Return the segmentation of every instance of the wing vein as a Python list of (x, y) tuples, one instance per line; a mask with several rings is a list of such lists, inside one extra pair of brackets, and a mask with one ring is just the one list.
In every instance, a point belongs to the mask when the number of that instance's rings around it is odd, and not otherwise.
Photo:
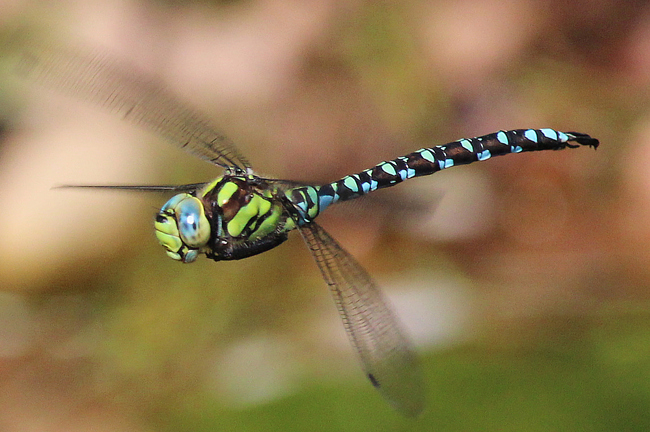
[(417, 416), (424, 407), (424, 383), (416, 356), (413, 351), (411, 344), (393, 311), (377, 286), (360, 264), (344, 249), (318, 224), (311, 222), (300, 227), (300, 231), (312, 254), (332, 294), (350, 340), (369, 379), (385, 398), (399, 411), (409, 416)]

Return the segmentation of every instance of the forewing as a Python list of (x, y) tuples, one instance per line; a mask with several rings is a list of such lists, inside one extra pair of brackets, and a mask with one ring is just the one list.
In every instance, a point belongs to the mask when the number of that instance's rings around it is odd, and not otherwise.
[(133, 123), (140, 125), (163, 136), (176, 145), (203, 159), (225, 168), (237, 168), (242, 171), (249, 169), (249, 164), (236, 148), (233, 142), (213, 128), (208, 120), (176, 98), (162, 83), (144, 75), (138, 74), (134, 66), (114, 60), (103, 54), (88, 52), (80, 48), (71, 48), (53, 43), (40, 42), (28, 37), (17, 36), (11, 40), (18, 56), (18, 72), (44, 85), (98, 105)]
[(193, 183), (195, 184), (177, 185), (62, 185), (53, 187), (56, 189), (93, 189), (118, 190), (140, 192), (192, 192), (205, 186), (208, 183)]
[(346, 251), (320, 226), (312, 222), (300, 227), (300, 232), (308, 245), (331, 291), (350, 340), (360, 358), (364, 371), (372, 383), (397, 410), (408, 416), (417, 416), (424, 408), (424, 382), (420, 368), (410, 342), (380, 290), (360, 264)]

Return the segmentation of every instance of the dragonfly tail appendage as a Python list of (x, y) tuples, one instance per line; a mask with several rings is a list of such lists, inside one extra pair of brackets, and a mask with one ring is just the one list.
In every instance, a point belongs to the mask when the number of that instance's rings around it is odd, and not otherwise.
[[(592, 147), (595, 149), (599, 146), (599, 139), (594, 138), (587, 134), (575, 132), (569, 132), (565, 133), (570, 137), (570, 142), (576, 142), (580, 145)], [(572, 145), (566, 145), (572, 148), (576, 148), (580, 146)]]

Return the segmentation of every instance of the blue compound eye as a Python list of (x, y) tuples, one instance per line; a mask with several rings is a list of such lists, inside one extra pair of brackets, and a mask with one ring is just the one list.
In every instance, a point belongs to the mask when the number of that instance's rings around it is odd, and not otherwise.
[(204, 213), (201, 201), (189, 194), (178, 194), (168, 201), (157, 215), (154, 225), (159, 243), (166, 249), (167, 255), (174, 259), (187, 263), (195, 261), (202, 247), (206, 245), (210, 237), (210, 225)]
[(175, 210), (180, 236), (184, 244), (192, 248), (198, 248), (206, 245), (210, 237), (211, 227), (204, 213), (203, 205), (200, 200), (192, 196), (188, 196), (177, 204)]

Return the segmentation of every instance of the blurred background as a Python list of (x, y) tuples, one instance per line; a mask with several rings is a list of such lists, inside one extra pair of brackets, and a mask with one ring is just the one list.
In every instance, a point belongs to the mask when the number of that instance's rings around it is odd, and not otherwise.
[(152, 220), (168, 195), (51, 189), (60, 184), (178, 184), (208, 181), (221, 171), (182, 152), (160, 138), (80, 101), (17, 78), (10, 67), (8, 42), (0, 49), (0, 290), (0, 430), (5, 431), (577, 431), (646, 431), (650, 420), (650, 2), (497, 0), (375, 2), (358, 0), (285, 1), (273, 0), (185, 1), (107, 0), (50, 2), (0, 0), (0, 41), (17, 26), (29, 26), (38, 35), (103, 52), (132, 64), (135, 70), (154, 76), (201, 111), (235, 142), (261, 175), (322, 184), (418, 149), (504, 129), (548, 127), (591, 134), (601, 140), (601, 148), (513, 155), (420, 178), (326, 212), (319, 220), (366, 268), (388, 295), (416, 344), (428, 382), (427, 411), (417, 420), (404, 419), (392, 410), (364, 379), (319, 271), (298, 234), (273, 251), (238, 262), (180, 264), (168, 259), (154, 238)]

